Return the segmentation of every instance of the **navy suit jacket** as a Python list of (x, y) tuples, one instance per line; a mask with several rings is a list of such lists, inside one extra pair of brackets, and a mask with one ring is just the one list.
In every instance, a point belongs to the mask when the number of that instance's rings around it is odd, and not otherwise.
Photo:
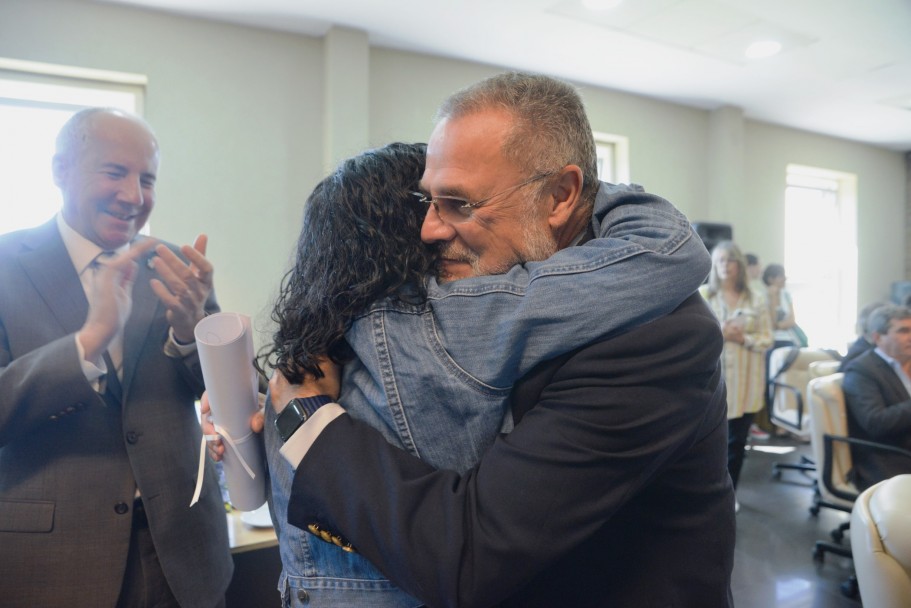
[[(874, 350), (870, 350), (850, 362), (846, 367), (843, 382), (843, 390), (845, 394), (849, 433), (851, 437), (882, 443), (911, 451), (911, 398), (901, 381), (887, 363)], [(889, 453), (852, 446), (853, 473), (855, 484), (862, 490), (878, 482), (902, 473), (911, 473), (911, 459), (900, 454)]]
[[(201, 436), (193, 402), (203, 389), (197, 356), (173, 360), (161, 352), (169, 330), (164, 308), (149, 286), (153, 271), (141, 262), (133, 290), (133, 307), (124, 332), (121, 402), (100, 396), (85, 378), (80, 366), (74, 335), (86, 318), (88, 306), (81, 283), (53, 220), (40, 227), (0, 237), (0, 587), (0, 604), (15, 606), (114, 606), (119, 595), (130, 540), (133, 497), (137, 486), (141, 491), (159, 561), (176, 598), (185, 607), (207, 607), (221, 600), (232, 573), (223, 502), (213, 469), (209, 463), (201, 501), (191, 508)], [(208, 307), (216, 311), (214, 297)]]
[(517, 422), (514, 431), (499, 438), (474, 469), (464, 475), (438, 470), (387, 443), (376, 430), (346, 415), (338, 416), (320, 435), (297, 470), (289, 508), (289, 522), (303, 528), (312, 523), (344, 536), (394, 582), (430, 606), (692, 606), (720, 608), (732, 605), (729, 588), (735, 535), (732, 485), (726, 467), (727, 432), (725, 392), (719, 362), (722, 344), (719, 324), (698, 293), (666, 317), (541, 364), (514, 387), (512, 403)]

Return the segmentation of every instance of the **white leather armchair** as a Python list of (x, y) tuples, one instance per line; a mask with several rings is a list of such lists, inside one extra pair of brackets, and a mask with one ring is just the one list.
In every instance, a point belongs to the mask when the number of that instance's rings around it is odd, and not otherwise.
[(849, 513), (859, 492), (850, 479), (852, 464), (850, 446), (848, 442), (848, 429), (845, 399), (841, 386), (844, 374), (836, 373), (815, 378), (808, 383), (808, 398), (812, 453), (818, 470), (817, 483), (818, 495), (811, 510), (812, 515), (817, 515), (820, 505)]
[[(768, 387), (770, 402), (769, 416), (772, 423), (804, 440), (810, 438), (811, 426), (807, 400), (807, 384), (811, 377), (810, 366), (822, 362), (835, 362), (832, 353), (826, 350), (810, 348), (782, 347), (772, 351), (769, 360), (769, 383)], [(777, 462), (773, 464), (773, 475), (777, 478), (781, 476), (783, 470), (797, 470), (810, 473), (816, 471), (817, 463), (801, 455), (801, 461), (796, 463)]]
[(863, 603), (866, 608), (908, 608), (911, 604), (911, 473), (897, 476), (879, 483), (862, 492), (856, 501), (851, 516), (851, 544), (856, 574)]
[(773, 350), (769, 360), (769, 388), (771, 400), (770, 418), (772, 423), (804, 439), (808, 439), (810, 435), (810, 419), (807, 409), (807, 383), (811, 378), (809, 368), (812, 363), (822, 361), (835, 361), (830, 351), (812, 348), (783, 347)]
[(808, 376), (810, 380), (821, 377), (837, 373), (841, 364), (841, 361), (832, 359), (830, 360), (821, 360), (811, 362), (808, 367)]
[[(811, 379), (807, 387), (812, 448), (817, 470), (817, 483), (810, 514), (817, 515), (823, 506), (849, 513), (859, 492), (850, 479), (851, 459), (845, 402), (841, 387), (843, 373), (835, 373)], [(846, 557), (852, 556), (850, 549), (840, 544), (849, 526), (848, 519), (830, 532), (834, 543), (820, 540), (815, 543), (812, 557), (821, 564), (826, 553), (832, 553)], [(856, 586), (851, 578), (844, 592), (850, 596), (856, 594)]]

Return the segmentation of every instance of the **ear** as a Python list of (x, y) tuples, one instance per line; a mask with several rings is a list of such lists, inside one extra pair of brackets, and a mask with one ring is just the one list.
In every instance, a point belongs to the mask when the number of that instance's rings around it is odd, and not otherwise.
[(559, 233), (570, 224), (575, 224), (574, 220), (580, 211), (583, 182), (583, 172), (577, 165), (568, 165), (561, 169), (550, 191), (551, 208), (548, 218), (548, 222), (552, 230)]
[(60, 154), (55, 154), (52, 160), (52, 173), (54, 182), (57, 187), (62, 188), (65, 182), (69, 168), (69, 164), (66, 158)]

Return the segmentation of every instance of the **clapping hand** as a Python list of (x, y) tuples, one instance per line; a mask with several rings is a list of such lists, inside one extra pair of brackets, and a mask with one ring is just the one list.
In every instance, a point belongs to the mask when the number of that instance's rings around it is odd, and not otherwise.
[(165, 245), (161, 244), (156, 248), (157, 255), (152, 263), (160, 278), (151, 280), (151, 287), (167, 309), (166, 316), (178, 342), (188, 344), (194, 342), (194, 330), (196, 325), (205, 315), (205, 305), (213, 287), (213, 266), (205, 257), (207, 242), (207, 235), (198, 235), (192, 247), (183, 245), (180, 250), (190, 263), (185, 263)]
[(89, 299), (90, 303), (87, 318), (77, 337), (84, 350), (86, 361), (97, 362), (117, 334), (122, 332), (131, 311), (132, 303), (132, 289), (136, 276), (137, 264), (136, 260), (152, 248), (157, 241), (148, 239), (134, 244), (125, 253), (97, 261), (98, 266)]

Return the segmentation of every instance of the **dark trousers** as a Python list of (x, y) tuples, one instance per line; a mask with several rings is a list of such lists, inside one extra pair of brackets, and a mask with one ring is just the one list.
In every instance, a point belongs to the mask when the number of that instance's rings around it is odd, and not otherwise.
[[(128, 558), (117, 608), (181, 608), (173, 594), (162, 571), (153, 542), (142, 500), (138, 498), (134, 501), (132, 528)], [(225, 608), (225, 598), (221, 597), (215, 608)]]
[(741, 469), (743, 464), (746, 444), (749, 434), (750, 427), (756, 414), (750, 413), (737, 418), (728, 420), (728, 468), (735, 490), (737, 486)]
[(141, 499), (134, 501), (133, 524), (127, 563), (117, 608), (179, 608), (179, 604), (174, 597), (161, 568), (153, 542)]

